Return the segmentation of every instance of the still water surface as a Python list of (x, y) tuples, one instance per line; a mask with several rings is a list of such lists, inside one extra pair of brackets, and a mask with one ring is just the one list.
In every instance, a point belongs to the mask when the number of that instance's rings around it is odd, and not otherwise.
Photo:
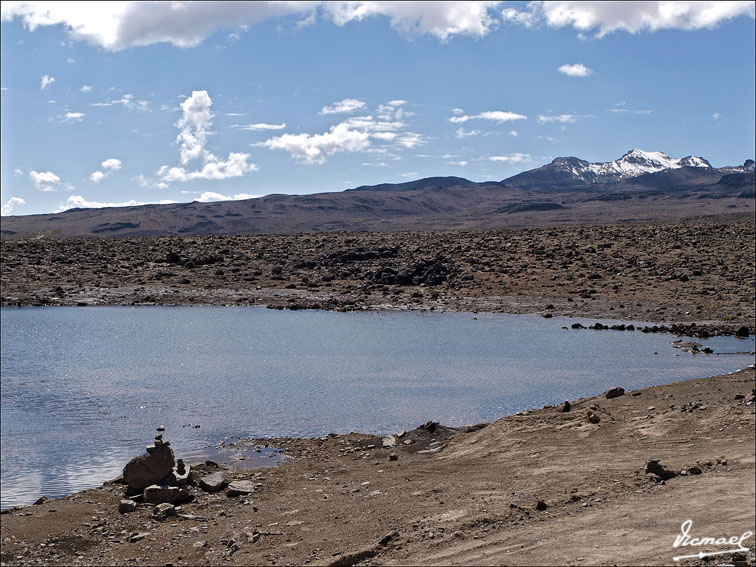
[[(495, 314), (443, 313), (340, 313), (316, 311), (277, 311), (256, 307), (2, 308), (1, 491), (3, 508), (32, 502), (42, 494), (53, 497), (92, 487), (118, 475), (128, 459), (142, 452), (161, 424), (177, 455), (191, 461), (228, 436), (310, 436), (355, 431), (380, 433), (412, 428), (430, 419), (454, 426), (489, 421), (506, 414), (601, 392), (616, 384), (628, 389), (733, 371), (753, 363), (753, 356), (696, 356), (671, 348), (672, 336), (625, 332), (561, 329), (576, 321), (591, 325), (595, 320)], [(755, 341), (718, 337), (704, 342), (716, 352), (751, 351)]]

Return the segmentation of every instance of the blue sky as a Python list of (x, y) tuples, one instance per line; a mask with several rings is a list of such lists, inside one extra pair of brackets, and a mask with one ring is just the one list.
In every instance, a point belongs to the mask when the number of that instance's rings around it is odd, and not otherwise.
[(47, 213), (72, 207), (240, 198), (275, 193), (303, 194), (440, 175), (456, 175), (477, 181), (502, 179), (549, 162), (556, 156), (573, 155), (593, 162), (614, 160), (632, 148), (664, 152), (672, 157), (703, 156), (715, 166), (736, 165), (754, 156), (755, 51), (754, 2), (529, 2), (434, 2), (154, 3), (2, 2), (1, 47), (1, 196), (3, 215)]

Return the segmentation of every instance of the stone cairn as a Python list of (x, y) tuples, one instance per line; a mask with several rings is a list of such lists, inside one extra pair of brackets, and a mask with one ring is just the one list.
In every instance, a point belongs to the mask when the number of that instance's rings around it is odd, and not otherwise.
[(194, 470), (181, 459), (176, 460), (169, 442), (163, 440), (162, 432), (165, 428), (160, 426), (154, 440), (154, 444), (146, 447), (146, 453), (131, 459), (123, 469), (122, 482), (127, 485), (125, 496), (119, 503), (119, 513), (124, 514), (135, 511), (139, 502), (153, 506), (153, 518), (160, 520), (178, 513), (177, 506), (190, 502), (194, 499), (197, 488), (205, 492), (216, 493), (228, 488), (226, 492), (227, 496), (245, 496), (256, 491), (262, 485), (241, 479), (229, 483), (227, 472), (221, 470), (196, 478), (194, 473), (209, 466), (218, 467), (213, 461), (206, 461), (205, 466), (197, 465), (200, 469)]
[[(191, 467), (185, 465), (182, 459), (175, 460), (174, 454), (169, 442), (162, 439), (162, 432), (154, 438), (154, 444), (146, 447), (146, 453), (131, 459), (123, 469), (123, 482), (128, 485), (126, 496), (119, 504), (119, 512), (126, 513), (135, 510), (137, 501), (155, 505), (154, 515), (163, 518), (176, 513), (174, 505), (190, 501), (193, 497), (187, 486), (191, 478)], [(165, 430), (161, 426), (158, 431)]]

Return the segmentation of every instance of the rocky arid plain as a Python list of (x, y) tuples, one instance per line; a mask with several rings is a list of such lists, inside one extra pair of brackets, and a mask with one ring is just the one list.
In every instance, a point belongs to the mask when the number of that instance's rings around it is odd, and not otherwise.
[[(733, 373), (631, 391), (615, 391), (504, 417), (492, 423), (454, 430), (432, 422), (384, 437), (361, 433), (301, 439), (252, 439), (239, 442), (238, 448), (277, 447), (288, 457), (280, 467), (253, 470), (210, 462), (179, 464), (165, 456), (168, 429), (145, 456), (162, 453), (161, 471), (135, 482), (131, 471), (97, 489), (2, 512), (0, 561), (5, 565), (310, 565), (457, 564), (538, 565), (655, 564), (754, 565), (754, 525), (756, 457), (755, 374), (753, 367)], [(294, 309), (399, 309), (507, 312), (645, 321), (646, 328), (698, 335), (754, 333), (755, 220), (749, 215), (671, 221), (666, 223), (553, 227), (504, 230), (74, 239), (40, 238), (2, 241), (2, 304), (17, 305), (252, 305)], [(690, 519), (690, 537), (741, 538), (745, 552), (673, 561), (673, 557), (725, 550), (724, 546), (672, 546)]]

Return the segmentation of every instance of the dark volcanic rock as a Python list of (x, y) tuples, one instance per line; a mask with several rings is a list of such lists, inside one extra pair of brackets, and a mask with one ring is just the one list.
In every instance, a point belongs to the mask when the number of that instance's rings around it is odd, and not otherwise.
[(146, 453), (132, 459), (123, 469), (123, 477), (125, 482), (133, 489), (140, 490), (158, 482), (171, 472), (174, 466), (174, 454), (169, 445), (165, 444), (154, 446), (149, 446)]
[(625, 391), (624, 388), (618, 386), (616, 387), (611, 388), (605, 392), (605, 398), (610, 399), (618, 397), (624, 395)]

